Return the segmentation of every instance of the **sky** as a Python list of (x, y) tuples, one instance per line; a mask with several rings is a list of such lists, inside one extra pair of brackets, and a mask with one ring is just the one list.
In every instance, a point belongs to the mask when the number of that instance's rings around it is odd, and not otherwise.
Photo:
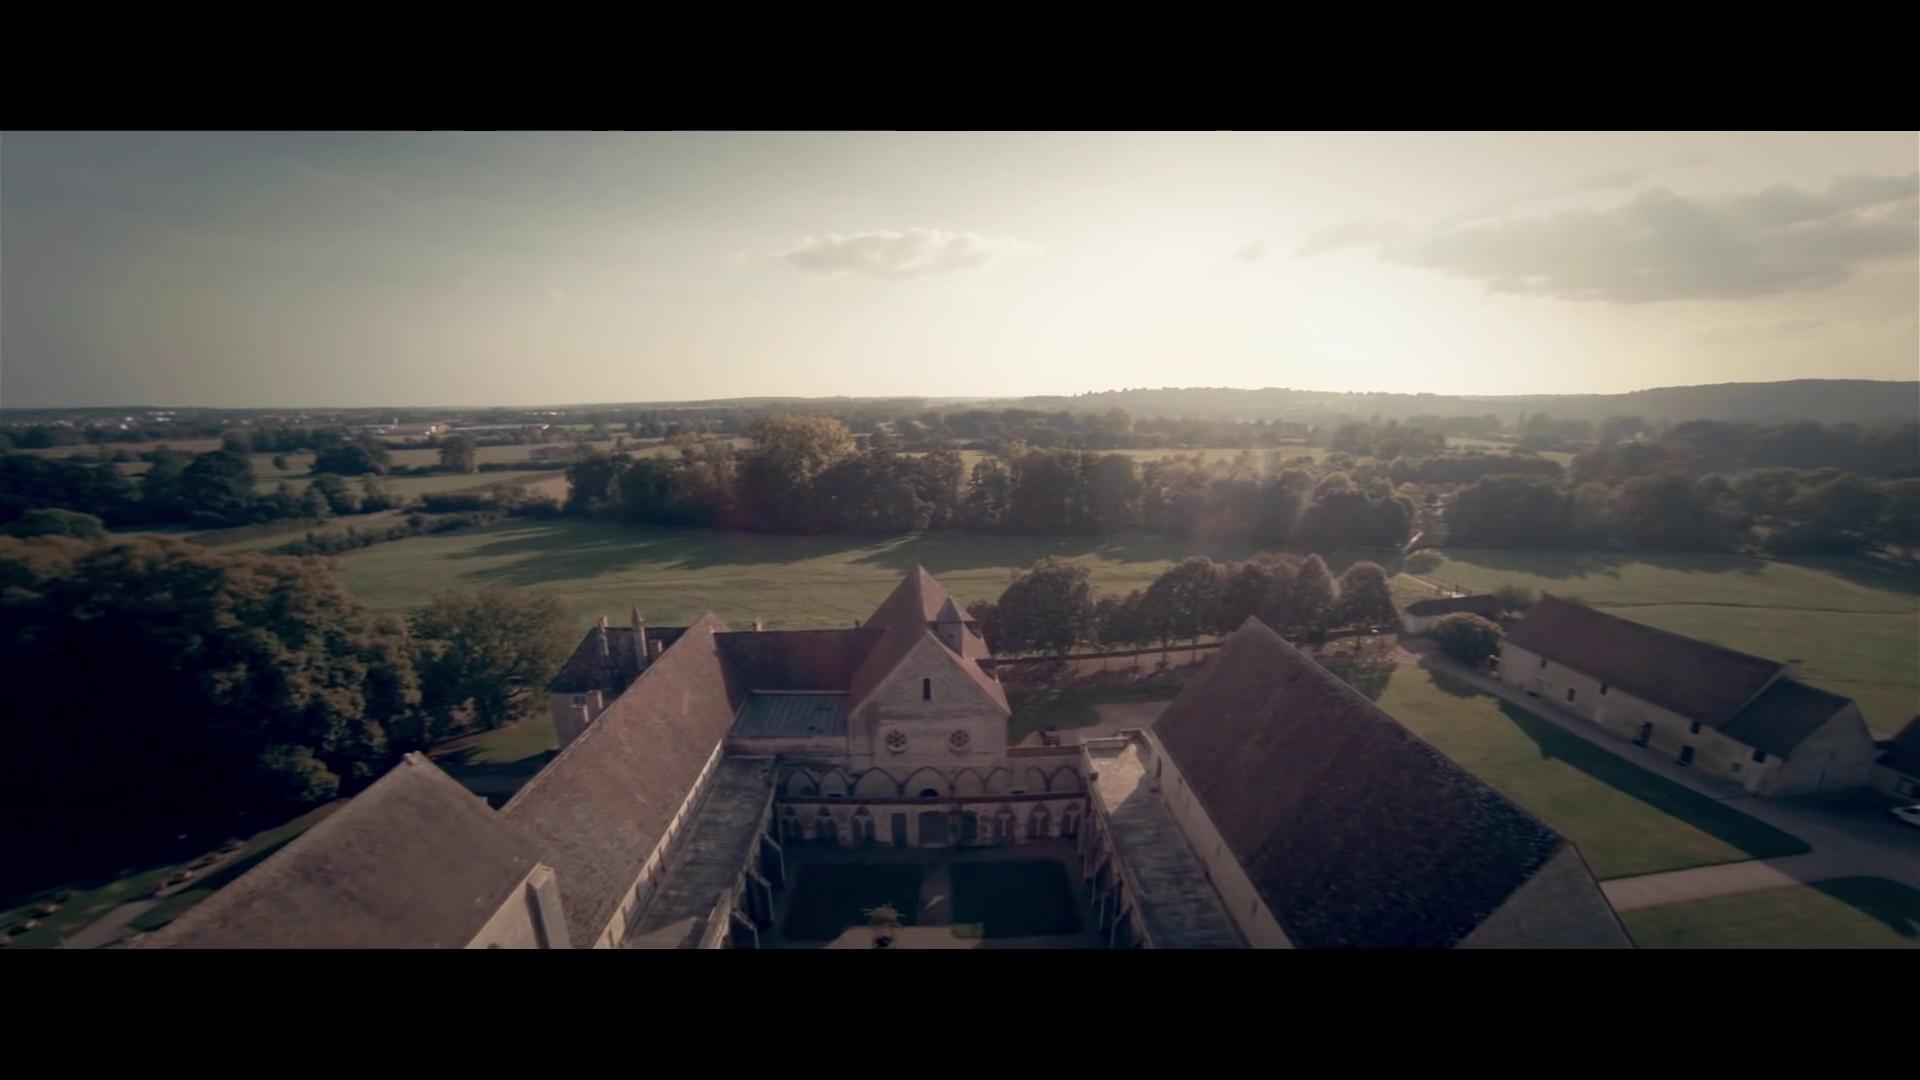
[(9, 133), (0, 134), (0, 407), (149, 404), (183, 406), (537, 405), (769, 396), (1023, 396), (1168, 385), (1450, 393), (1615, 393), (1655, 386), (1809, 378), (1915, 379), (1920, 368), (1920, 137), (1915, 134), (1037, 133)]

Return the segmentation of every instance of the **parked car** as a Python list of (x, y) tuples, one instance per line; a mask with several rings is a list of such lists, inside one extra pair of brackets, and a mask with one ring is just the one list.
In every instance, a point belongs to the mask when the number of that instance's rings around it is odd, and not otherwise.
[(1891, 812), (1896, 818), (1912, 826), (1920, 827), (1920, 804), (1894, 808)]

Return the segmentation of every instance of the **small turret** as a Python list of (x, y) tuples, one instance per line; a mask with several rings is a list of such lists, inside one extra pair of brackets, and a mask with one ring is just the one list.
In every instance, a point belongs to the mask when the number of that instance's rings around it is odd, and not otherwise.
[(639, 608), (635, 605), (631, 608), (630, 615), (632, 631), (632, 640), (633, 660), (636, 672), (645, 670), (648, 664), (649, 654), (645, 623)]

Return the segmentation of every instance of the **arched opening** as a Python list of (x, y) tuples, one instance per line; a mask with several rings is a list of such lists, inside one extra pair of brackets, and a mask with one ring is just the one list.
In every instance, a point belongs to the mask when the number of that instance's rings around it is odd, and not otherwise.
[(940, 797), (940, 792), (934, 788), (924, 788), (919, 793), (919, 797), (925, 799)]

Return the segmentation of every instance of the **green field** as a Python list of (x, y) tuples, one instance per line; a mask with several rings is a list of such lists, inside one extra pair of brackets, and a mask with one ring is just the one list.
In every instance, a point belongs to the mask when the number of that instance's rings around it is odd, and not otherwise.
[(953, 934), (960, 938), (987, 938), (1049, 936), (1079, 933), (1082, 925), (1077, 903), (1062, 865), (1051, 859), (955, 862), (950, 867), (953, 897)]
[(710, 607), (733, 625), (748, 625), (759, 616), (773, 629), (848, 626), (866, 618), (916, 562), (923, 564), (964, 601), (997, 598), (1018, 570), (1047, 555), (1085, 557), (1101, 590), (1143, 588), (1177, 559), (1197, 553), (1220, 559), (1243, 558), (1250, 549), (1231, 545), (1196, 546), (1159, 537), (1015, 537), (953, 532), (926, 533), (894, 538), (839, 536), (806, 537), (651, 528), (573, 519), (534, 521), (517, 519), (486, 527), (377, 545), (341, 557), (350, 588), (370, 606), (388, 612), (421, 608), (436, 592), (497, 584), (550, 591), (560, 599), (572, 622), (583, 629), (603, 614), (619, 619), (636, 603), (656, 625), (685, 625)]
[(1656, 775), (1496, 697), (1422, 667), (1403, 666), (1393, 670), (1378, 700), (1383, 708), (1430, 743), (1573, 840), (1597, 878), (1604, 879), (1803, 853), (1811, 849), (1804, 842), (1716, 801)]
[(1899, 883), (1877, 878), (1845, 878), (1625, 912), (1620, 917), (1639, 948), (1920, 948), (1920, 893)]
[[(1803, 660), (1802, 676), (1810, 683), (1855, 699), (1873, 728), (1896, 733), (1920, 707), (1920, 569), (1856, 560), (1788, 563), (1727, 554), (1447, 550), (1442, 566), (1420, 576), (1426, 581), (1478, 592), (1509, 584), (1580, 599), (1613, 614), (1769, 658)], [(1419, 592), (1397, 579), (1395, 592), (1404, 600)]]

